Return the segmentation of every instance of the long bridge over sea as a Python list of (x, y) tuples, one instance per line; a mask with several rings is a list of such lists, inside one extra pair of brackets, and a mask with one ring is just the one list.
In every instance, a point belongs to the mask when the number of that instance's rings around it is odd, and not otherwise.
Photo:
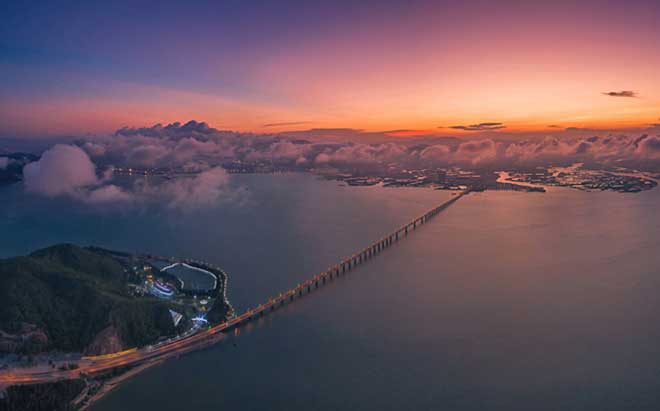
[(315, 275), (259, 305), (221, 323), (193, 334), (171, 339), (156, 345), (139, 348), (134, 348), (111, 354), (81, 358), (76, 364), (77, 368), (55, 369), (40, 367), (12, 368), (0, 371), (0, 388), (18, 384), (35, 384), (77, 378), (83, 375), (94, 375), (120, 367), (132, 366), (173, 357), (214, 344), (223, 338), (226, 332), (239, 327), (274, 310), (283, 305), (307, 295), (335, 278), (346, 274), (375, 257), (380, 253), (406, 237), (443, 211), (469, 192), (468, 190), (456, 194), (450, 199), (384, 236), (325, 270)]
[(358, 266), (365, 263), (396, 242), (404, 238), (411, 232), (427, 222), (462, 197), (468, 192), (462, 192), (449, 200), (418, 217), (360, 250), (324, 271), (291, 288), (253, 309), (249, 309), (235, 318), (219, 325), (218, 327), (228, 327), (236, 326), (268, 311), (273, 310), (278, 306), (310, 292), (334, 278), (347, 273)]

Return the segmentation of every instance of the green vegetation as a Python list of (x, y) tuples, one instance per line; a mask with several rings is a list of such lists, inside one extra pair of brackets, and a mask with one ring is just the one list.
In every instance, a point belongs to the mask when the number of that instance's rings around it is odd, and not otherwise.
[(76, 409), (69, 403), (85, 388), (85, 382), (79, 379), (45, 384), (41, 384), (9, 387), (7, 391), (7, 399), (0, 401), (0, 411), (38, 410), (49, 411), (66, 411)]
[(212, 324), (218, 324), (226, 320), (229, 313), (229, 305), (225, 304), (223, 300), (222, 295), (218, 295), (215, 303), (212, 308), (207, 315), (207, 320)]
[(120, 261), (102, 250), (63, 244), (42, 249), (27, 256), (0, 260), (0, 330), (10, 334), (20, 333), (26, 323), (34, 325), (46, 335), (47, 341), (41, 340), (37, 343), (20, 345), (15, 351), (26, 353), (55, 349), (65, 351), (83, 351), (102, 330), (112, 325), (119, 331), (119, 336), (125, 346), (139, 346), (152, 342), (160, 336), (174, 334), (174, 328), (168, 312), (169, 303), (151, 298), (135, 299), (128, 295), (127, 282), (128, 274)]

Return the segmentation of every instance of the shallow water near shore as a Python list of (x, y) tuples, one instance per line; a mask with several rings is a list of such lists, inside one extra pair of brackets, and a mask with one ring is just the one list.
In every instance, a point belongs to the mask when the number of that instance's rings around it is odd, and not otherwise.
[[(404, 240), (346, 276), (300, 300), (244, 328), (220, 344), (153, 367), (128, 380), (92, 406), (91, 410), (268, 409), (364, 409), (543, 410), (566, 409), (660, 409), (660, 329), (655, 322), (660, 312), (660, 219), (660, 189), (638, 194), (588, 193), (566, 189), (553, 189), (546, 193), (490, 192), (469, 194)], [(23, 254), (42, 246), (66, 241), (124, 250), (202, 259), (222, 267), (229, 273), (229, 298), (239, 312), (316, 273), (401, 224), (452, 197), (450, 192), (411, 188), (345, 187), (306, 174), (234, 176), (233, 183), (247, 188), (247, 200), (239, 204), (227, 203), (211, 210), (183, 214), (169, 210), (90, 210), (63, 200), (44, 200), (22, 194), (19, 186), (1, 189), (0, 228), (0, 256)]]

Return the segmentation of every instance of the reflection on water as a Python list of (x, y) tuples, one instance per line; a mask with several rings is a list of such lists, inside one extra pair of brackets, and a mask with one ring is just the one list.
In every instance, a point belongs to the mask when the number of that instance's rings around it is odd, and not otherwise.
[[(219, 345), (155, 367), (131, 379), (94, 406), (93, 410), (266, 409), (393, 409), (522, 409), (658, 409), (660, 405), (660, 329), (656, 323), (660, 309), (660, 254), (659, 189), (635, 195), (556, 189), (549, 193), (486, 192), (467, 196), (396, 246), (327, 287), (248, 326)], [(0, 252), (5, 255), (28, 251), (45, 243), (63, 240), (206, 259), (227, 269), (230, 275), (230, 299), (242, 310), (325, 267), (450, 196), (446, 192), (414, 189), (346, 188), (305, 176), (241, 176), (236, 182), (248, 186), (250, 204), (179, 216), (153, 209), (146, 213), (98, 214), (56, 204), (35, 203), (15, 194), (1, 206), (0, 228), (14, 237), (0, 239)]]

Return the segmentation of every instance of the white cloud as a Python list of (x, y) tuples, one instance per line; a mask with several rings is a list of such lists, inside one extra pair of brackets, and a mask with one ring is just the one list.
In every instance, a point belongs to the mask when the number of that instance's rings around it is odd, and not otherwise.
[(55, 196), (65, 194), (72, 194), (81, 188), (94, 185), (98, 182), (94, 165), (87, 154), (77, 146), (59, 144), (44, 152), (40, 160), (28, 164), (23, 168), (25, 189), (28, 191), (48, 196)]
[(230, 176), (222, 167), (215, 167), (200, 173), (192, 177), (185, 177), (167, 181), (154, 186), (142, 184), (136, 188), (136, 194), (146, 200), (154, 200), (162, 202), (170, 208), (185, 211), (214, 206), (226, 201), (240, 200), (242, 195), (241, 190), (236, 190), (230, 186)]
[(660, 136), (653, 137), (647, 137), (642, 139), (638, 142), (638, 146), (637, 153), (642, 157), (648, 159), (660, 159)]
[(486, 140), (469, 141), (459, 145), (453, 157), (454, 162), (462, 163), (461, 162), (476, 164), (494, 160), (497, 156), (497, 148), (496, 143), (492, 140), (488, 139)]
[(422, 160), (433, 161), (447, 161), (451, 154), (451, 148), (445, 145), (439, 144), (426, 147), (420, 153), (420, 157)]
[(119, 187), (113, 184), (109, 184), (92, 190), (86, 193), (81, 198), (86, 202), (92, 204), (129, 203), (135, 200), (131, 193), (125, 191)]
[(210, 168), (205, 162), (187, 162), (184, 168), (200, 173), (191, 178), (184, 177), (148, 184), (142, 179), (128, 187), (121, 187), (113, 182), (112, 168), (106, 169), (101, 179), (97, 176), (96, 168), (87, 153), (79, 147), (71, 145), (57, 145), (43, 153), (41, 159), (24, 167), (25, 189), (30, 192), (50, 197), (64, 195), (91, 205), (105, 205), (112, 204), (135, 205), (160, 202), (173, 209), (188, 210), (217, 205), (223, 201), (234, 200), (240, 198), (240, 192), (230, 186), (230, 175), (221, 167)]

